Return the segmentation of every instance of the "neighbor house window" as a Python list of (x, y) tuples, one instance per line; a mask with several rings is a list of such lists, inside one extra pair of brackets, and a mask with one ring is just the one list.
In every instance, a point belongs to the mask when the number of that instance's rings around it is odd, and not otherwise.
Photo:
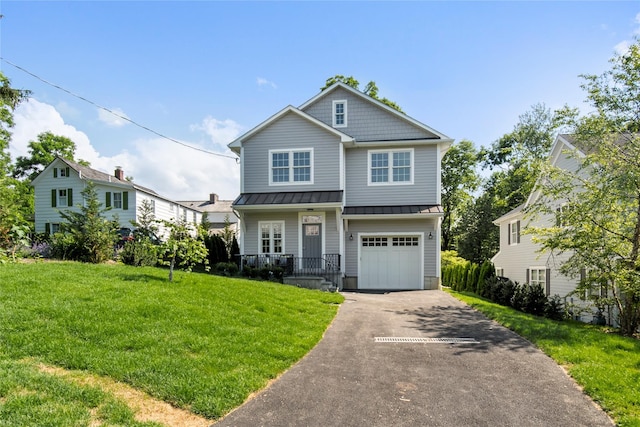
[(120, 192), (113, 192), (113, 208), (116, 209), (122, 209), (122, 193)]
[(289, 184), (302, 184), (313, 183), (313, 149), (298, 149), (294, 150), (269, 150), (270, 171), (270, 185)]
[(53, 176), (54, 178), (63, 177), (69, 177), (70, 175), (70, 168), (68, 167), (64, 167), (66, 168), (53, 168)]
[(520, 221), (518, 220), (519, 221), (514, 221), (508, 224), (508, 244), (512, 245), (519, 244), (520, 242)]
[(333, 102), (333, 127), (339, 128), (340, 127), (347, 127), (347, 100), (337, 100)]
[(284, 221), (277, 221), (273, 222), (259, 222), (260, 242), (260, 254), (280, 254), (284, 253)]
[(406, 149), (404, 150), (397, 150), (389, 151), (373, 150), (369, 151), (369, 185), (394, 184), (413, 184), (413, 149)]
[(504, 276), (504, 269), (500, 267), (497, 267), (495, 268), (496, 276), (500, 277)]
[(546, 268), (539, 268), (535, 267), (529, 269), (529, 284), (532, 286), (536, 285), (542, 287), (544, 287), (546, 283)]
[(556, 226), (561, 227), (566, 227), (568, 226), (567, 217), (569, 214), (571, 209), (571, 205), (567, 204), (562, 204), (560, 207), (556, 208)]
[(58, 192), (58, 196), (57, 207), (67, 207), (68, 205), (68, 190), (66, 189), (59, 189)]

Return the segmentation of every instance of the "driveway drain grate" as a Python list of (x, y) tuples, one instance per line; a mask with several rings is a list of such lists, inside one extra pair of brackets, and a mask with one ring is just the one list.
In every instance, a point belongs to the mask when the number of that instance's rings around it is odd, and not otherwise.
[(469, 343), (478, 343), (478, 341), (473, 338), (436, 338), (414, 337), (375, 337), (374, 340), (375, 343), (441, 343), (446, 344)]

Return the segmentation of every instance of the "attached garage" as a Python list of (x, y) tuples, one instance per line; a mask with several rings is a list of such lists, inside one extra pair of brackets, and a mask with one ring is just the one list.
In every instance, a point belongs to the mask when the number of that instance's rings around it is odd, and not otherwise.
[(424, 289), (423, 280), (424, 275), (423, 266), (424, 255), (421, 235), (363, 235), (359, 236), (358, 289), (406, 290)]

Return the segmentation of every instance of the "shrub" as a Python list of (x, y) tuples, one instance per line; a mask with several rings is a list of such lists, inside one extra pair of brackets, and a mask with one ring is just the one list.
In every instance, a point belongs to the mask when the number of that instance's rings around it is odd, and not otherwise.
[(281, 282), (283, 278), (284, 274), (284, 268), (271, 265), (267, 265), (259, 270), (259, 275), (263, 280), (267, 280)]
[(234, 276), (238, 274), (239, 270), (238, 266), (233, 262), (221, 262), (214, 265), (214, 272), (219, 275), (228, 276)]
[(548, 299), (546, 305), (545, 304), (544, 316), (550, 319), (555, 320), (564, 320), (566, 317), (566, 313), (565, 306), (562, 299), (559, 295), (555, 295)]
[(120, 259), (125, 264), (135, 266), (155, 266), (158, 262), (158, 250), (157, 246), (152, 244), (148, 239), (141, 239), (126, 242), (120, 253)]

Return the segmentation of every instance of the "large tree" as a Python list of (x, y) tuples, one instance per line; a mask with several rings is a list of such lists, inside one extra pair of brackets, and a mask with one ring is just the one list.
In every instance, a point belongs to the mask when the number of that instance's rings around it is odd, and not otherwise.
[(452, 145), (442, 160), (442, 175), (441, 179), (442, 187), (442, 204), (444, 211), (444, 216), (442, 226), (442, 250), (450, 250), (455, 248), (455, 242), (453, 230), (455, 224), (459, 222), (460, 216), (470, 204), (473, 198), (472, 193), (479, 187), (480, 179), (476, 169), (479, 160), (477, 151), (470, 140), (462, 140)]
[(20, 102), (26, 99), (30, 91), (15, 89), (10, 86), (10, 81), (0, 72), (0, 259), (8, 249), (14, 248), (17, 240), (21, 240), (27, 227), (27, 216), (22, 208), (24, 204), (22, 200), (21, 188), (16, 180), (12, 178), (12, 166), (9, 148), (11, 137), (10, 129), (14, 125), (13, 112)]
[(469, 260), (480, 263), (494, 255), (499, 248), (499, 229), (491, 222), (506, 213), (524, 203), (531, 192), (539, 174), (540, 165), (547, 156), (555, 135), (561, 123), (556, 114), (542, 104), (536, 104), (527, 112), (519, 116), (519, 121), (512, 130), (494, 142), (490, 148), (481, 150), (484, 166), (494, 171), (484, 183), (481, 194), (464, 214), (459, 226), (453, 231), (458, 237), (458, 249), (459, 255)]
[(403, 112), (403, 111), (399, 105), (385, 97), (381, 98), (377, 95), (379, 90), (375, 82), (376, 81), (370, 81), (361, 91), (359, 81), (352, 76), (336, 75), (327, 79), (324, 86), (319, 90), (323, 91), (337, 82), (341, 82), (360, 91), (373, 98), (398, 111)]
[[(553, 226), (533, 228), (530, 231), (545, 250), (567, 254), (560, 268), (563, 273), (576, 276), (586, 270), (578, 295), (609, 298), (618, 309), (621, 332), (627, 335), (634, 334), (640, 325), (640, 133), (640, 41), (636, 41), (626, 54), (613, 56), (612, 67), (601, 75), (582, 75), (585, 81), (582, 87), (587, 93), (587, 101), (595, 108), (593, 113), (583, 117), (570, 116), (569, 121), (574, 127), (573, 134), (574, 142), (584, 155), (574, 155), (580, 166), (576, 172), (547, 166), (539, 183), (541, 196), (533, 207), (533, 214), (552, 216), (556, 214), (557, 220)], [(564, 202), (564, 208), (556, 211)]]
[(26, 178), (30, 181), (36, 176), (50, 163), (58, 156), (69, 160), (74, 161), (76, 146), (74, 142), (67, 137), (55, 135), (51, 132), (43, 132), (38, 135), (36, 141), (30, 141), (28, 145), (29, 149), (29, 156), (21, 156), (17, 157), (13, 174), (15, 178)]

